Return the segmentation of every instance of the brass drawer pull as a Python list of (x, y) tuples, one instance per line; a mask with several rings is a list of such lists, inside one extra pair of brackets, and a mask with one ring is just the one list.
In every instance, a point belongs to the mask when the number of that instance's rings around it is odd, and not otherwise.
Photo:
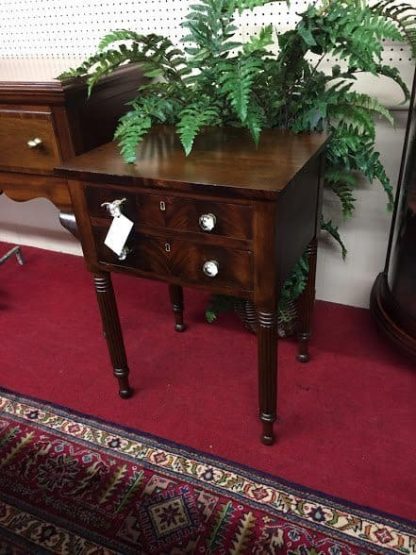
[(27, 146), (32, 149), (38, 147), (42, 145), (42, 139), (41, 139), (38, 137), (37, 137), (27, 141)]
[(219, 271), (219, 263), (215, 260), (209, 260), (204, 263), (202, 268), (203, 272), (207, 277), (211, 277), (212, 278), (218, 275)]
[(118, 199), (112, 202), (105, 202), (101, 204), (101, 207), (105, 207), (109, 213), (112, 217), (117, 217), (121, 215), (121, 206), (125, 203), (127, 199), (123, 198), (124, 199)]
[(199, 224), (202, 230), (205, 231), (209, 232), (213, 230), (214, 230), (216, 223), (216, 217), (215, 215), (211, 213), (207, 213), (200, 216), (199, 220)]

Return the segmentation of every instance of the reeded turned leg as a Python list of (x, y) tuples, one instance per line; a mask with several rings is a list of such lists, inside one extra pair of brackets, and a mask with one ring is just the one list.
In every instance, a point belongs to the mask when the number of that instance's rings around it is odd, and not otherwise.
[(94, 280), (98, 303), (102, 321), (104, 334), (107, 342), (108, 348), (114, 371), (114, 375), (117, 379), (119, 384), (119, 396), (126, 399), (132, 395), (132, 390), (129, 385), (128, 376), (129, 372), (118, 312), (110, 274), (106, 273), (94, 274)]
[(267, 445), (272, 445), (275, 440), (273, 425), (276, 419), (277, 385), (277, 311), (265, 311), (258, 309), (258, 324), (257, 329), (258, 351), (259, 389), (259, 396), (260, 418), (263, 425), (262, 442)]
[(315, 298), (315, 285), (317, 254), (317, 240), (315, 237), (310, 243), (307, 250), (309, 268), (307, 284), (305, 290), (298, 300), (298, 322), (297, 326), (298, 346), (298, 352), (297, 359), (301, 362), (308, 362), (310, 359), (308, 348), (311, 335), (313, 309)]
[(175, 318), (175, 330), (179, 332), (183, 332), (186, 328), (183, 319), (183, 312), (184, 308), (183, 297), (183, 289), (181, 286), (170, 284), (169, 287), (169, 291), (170, 299)]

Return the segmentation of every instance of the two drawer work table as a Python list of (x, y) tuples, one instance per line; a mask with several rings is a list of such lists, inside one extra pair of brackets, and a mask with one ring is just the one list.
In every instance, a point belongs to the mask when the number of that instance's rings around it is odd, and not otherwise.
[[(257, 309), (259, 403), (263, 443), (274, 443), (273, 425), (276, 419), (277, 377), (277, 309), (280, 287), (301, 255), (309, 249), (309, 276), (307, 288), (299, 302), (299, 359), (306, 362), (315, 287), (316, 239), (320, 214), (322, 153), (328, 137), (324, 134), (295, 134), (278, 130), (264, 130), (257, 148), (245, 130), (230, 128), (209, 128), (196, 139), (192, 153), (186, 158), (173, 127), (159, 125), (148, 135), (138, 149), (136, 164), (125, 164), (115, 144), (109, 143), (72, 159), (55, 171), (67, 179), (88, 270), (93, 273), (102, 322), (115, 375), (119, 383), (119, 393), (123, 398), (131, 395), (128, 377), (129, 372), (115, 298), (111, 281), (111, 272), (121, 272), (168, 283), (178, 332), (183, 330), (183, 286), (197, 287), (215, 293), (235, 296), (251, 301)], [(114, 215), (119, 210), (134, 223), (125, 247), (119, 256), (105, 245), (104, 241)]]

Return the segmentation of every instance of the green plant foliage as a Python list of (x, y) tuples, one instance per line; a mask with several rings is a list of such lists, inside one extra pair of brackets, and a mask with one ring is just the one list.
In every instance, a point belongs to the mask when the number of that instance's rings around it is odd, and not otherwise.
[[(128, 113), (121, 119), (115, 135), (125, 160), (131, 163), (135, 160), (137, 148), (144, 136), (155, 124), (164, 123), (175, 125), (186, 155), (191, 153), (195, 138), (206, 125), (243, 127), (249, 129), (254, 141), (258, 143), (262, 129), (276, 127), (301, 132), (328, 130), (331, 136), (327, 149), (326, 183), (330, 192), (338, 198), (345, 218), (352, 215), (355, 204), (355, 193), (359, 175), (382, 184), (391, 206), (393, 200), (392, 189), (375, 146), (375, 125), (379, 117), (392, 123), (391, 113), (374, 98), (354, 91), (355, 82), (362, 72), (393, 80), (403, 90), (404, 100), (408, 99), (409, 92), (397, 69), (382, 62), (383, 40), (408, 42), (416, 56), (416, 10), (408, 4), (390, 0), (382, 0), (373, 6), (367, 0), (322, 0), (320, 4), (313, 3), (303, 12), (294, 28), (277, 36), (274, 29), (278, 22), (272, 22), (242, 44), (236, 37), (235, 16), (246, 10), (272, 3), (276, 0), (195, 0), (182, 24), (185, 31), (182, 49), (173, 44), (168, 38), (154, 34), (143, 35), (127, 30), (113, 31), (102, 39), (97, 53), (77, 68), (65, 73), (62, 78), (86, 76), (90, 91), (100, 78), (127, 63), (139, 63), (142, 71), (153, 81), (142, 86)], [(326, 216), (322, 219), (322, 229), (330, 234), (340, 245), (343, 256), (347, 253), (336, 224)], [(329, 74), (321, 70), (321, 62), (327, 57), (339, 59)], [(291, 295), (300, 293), (295, 286)], [(277, 42), (278, 52), (271, 48)]]

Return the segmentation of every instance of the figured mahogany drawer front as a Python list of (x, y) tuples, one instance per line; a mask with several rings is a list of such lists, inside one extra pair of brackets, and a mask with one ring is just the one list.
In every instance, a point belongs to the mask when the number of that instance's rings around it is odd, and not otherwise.
[(101, 205), (115, 200), (126, 199), (122, 206), (122, 212), (134, 221), (136, 229), (151, 229), (179, 231), (217, 235), (238, 239), (252, 239), (252, 206), (221, 201), (197, 199), (160, 193), (149, 193), (145, 192), (136, 194), (116, 189), (99, 188), (92, 186), (86, 186), (86, 196), (89, 214), (96, 217), (105, 217), (109, 215)]
[(51, 171), (60, 163), (60, 157), (57, 142), (54, 131), (51, 114), (47, 112), (6, 111), (0, 111), (0, 166), (19, 169), (18, 168)]
[(108, 229), (101, 227), (94, 227), (93, 232), (99, 261), (118, 266), (140, 270), (156, 278), (175, 277), (191, 284), (195, 283), (214, 286), (236, 287), (250, 291), (252, 290), (252, 254), (248, 251), (233, 249), (207, 244), (202, 244), (184, 239), (147, 235), (136, 232), (128, 240), (127, 245), (128, 253), (123, 261), (104, 244), (104, 239)]
[(178, 196), (145, 194), (138, 194), (137, 200), (138, 225), (163, 227), (172, 230), (212, 234), (241, 239), (251, 239), (252, 233), (252, 207), (247, 205), (234, 204), (226, 202), (183, 198)]

